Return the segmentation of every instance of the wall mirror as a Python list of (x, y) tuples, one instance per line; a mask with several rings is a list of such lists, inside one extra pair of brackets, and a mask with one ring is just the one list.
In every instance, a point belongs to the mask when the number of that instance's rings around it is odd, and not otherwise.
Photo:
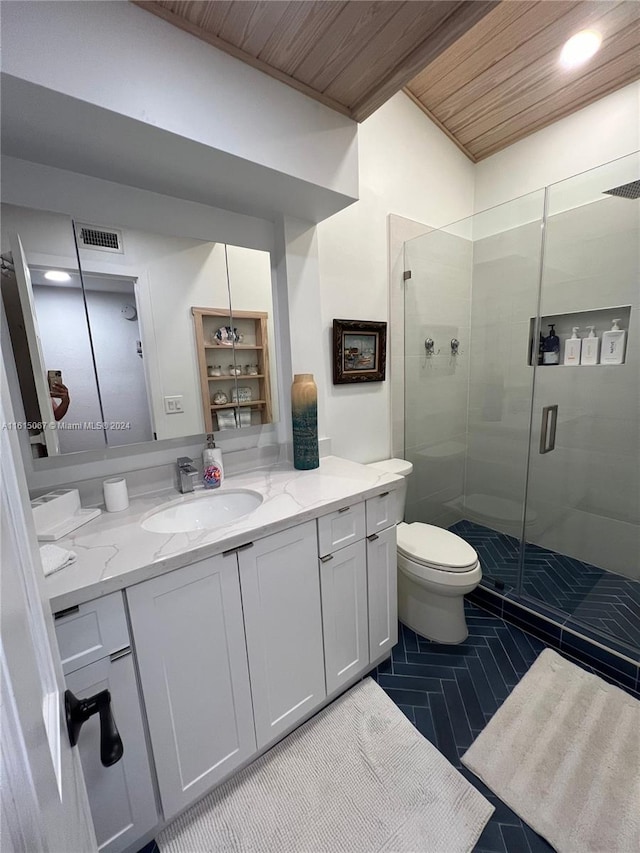
[(265, 251), (180, 237), (169, 237), (103, 223), (78, 222), (62, 214), (3, 204), (1, 238), (2, 268), (1, 288), (33, 458), (219, 432), (255, 427), (276, 422), (278, 410), (270, 254)]

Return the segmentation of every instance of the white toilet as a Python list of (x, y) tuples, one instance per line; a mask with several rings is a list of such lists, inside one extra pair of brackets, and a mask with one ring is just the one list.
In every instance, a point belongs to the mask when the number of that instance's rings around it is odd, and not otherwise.
[[(397, 547), (398, 565), (398, 613), (400, 621), (424, 637), (440, 643), (461, 643), (469, 636), (465, 618), (463, 596), (477, 587), (483, 575), (477, 553), (467, 542), (451, 532), (435, 526), (419, 522), (408, 524), (403, 522), (407, 485), (405, 480), (398, 489)], [(373, 468), (407, 477), (412, 473), (413, 464), (399, 459), (391, 459), (370, 464)]]

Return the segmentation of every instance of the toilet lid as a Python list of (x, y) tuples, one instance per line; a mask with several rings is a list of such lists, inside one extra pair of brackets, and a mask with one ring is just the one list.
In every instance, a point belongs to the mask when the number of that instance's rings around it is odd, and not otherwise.
[(397, 529), (397, 542), (398, 552), (416, 563), (445, 571), (458, 572), (470, 571), (478, 564), (478, 557), (474, 548), (458, 536), (444, 529), (432, 525), (416, 522), (411, 524), (401, 523)]

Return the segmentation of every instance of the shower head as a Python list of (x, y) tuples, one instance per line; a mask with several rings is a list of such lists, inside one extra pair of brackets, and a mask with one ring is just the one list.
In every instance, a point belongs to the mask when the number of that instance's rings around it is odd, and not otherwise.
[(636, 180), (629, 183), (604, 191), (604, 194), (608, 194), (619, 197), (631, 199), (636, 199), (640, 198), (640, 180)]

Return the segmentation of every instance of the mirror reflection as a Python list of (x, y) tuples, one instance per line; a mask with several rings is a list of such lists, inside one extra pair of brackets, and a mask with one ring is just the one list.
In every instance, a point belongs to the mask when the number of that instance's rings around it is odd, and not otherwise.
[(75, 222), (63, 215), (2, 204), (2, 297), (34, 457), (45, 456), (273, 423), (277, 406), (270, 255), (266, 252), (212, 242), (153, 234), (137, 230)]

